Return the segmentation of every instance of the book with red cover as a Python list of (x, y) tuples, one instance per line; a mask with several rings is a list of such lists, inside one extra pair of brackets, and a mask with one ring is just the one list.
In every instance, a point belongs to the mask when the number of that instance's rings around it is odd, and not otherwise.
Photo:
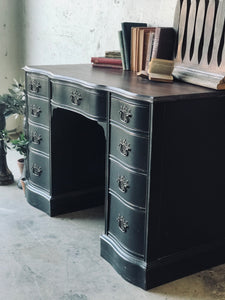
[(123, 68), (122, 65), (112, 64), (106, 64), (96, 63), (92, 63), (93, 68), (94, 67), (98, 67), (111, 68), (122, 69)]
[(109, 58), (103, 57), (91, 57), (91, 62), (97, 64), (104, 64), (117, 65), (121, 65), (122, 67), (122, 59)]

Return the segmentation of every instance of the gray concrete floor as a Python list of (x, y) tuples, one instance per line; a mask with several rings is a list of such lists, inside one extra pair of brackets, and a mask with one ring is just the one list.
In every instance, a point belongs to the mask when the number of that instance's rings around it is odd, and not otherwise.
[[(31, 206), (27, 203), (22, 190), (18, 189), (15, 183), (9, 186), (0, 186), (0, 300), (47, 300), (51, 299), (58, 300), (103, 300), (107, 299), (134, 300), (139, 299), (162, 300), (176, 300), (225, 299), (225, 264), (175, 281), (147, 291), (141, 289), (127, 282), (117, 274), (111, 266), (100, 257), (100, 246), (99, 237), (103, 231), (104, 225), (104, 212), (102, 207), (67, 214), (52, 218)], [(16, 180), (20, 177), (16, 162), (18, 155), (15, 151), (9, 150), (7, 156), (8, 165)]]

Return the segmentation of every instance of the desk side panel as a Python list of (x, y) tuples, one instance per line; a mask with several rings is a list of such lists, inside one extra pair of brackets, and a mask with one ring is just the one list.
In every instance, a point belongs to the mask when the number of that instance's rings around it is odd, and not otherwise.
[[(155, 105), (154, 110), (153, 142), (151, 174), (151, 190), (149, 210), (149, 245), (148, 260), (168, 256), (169, 261), (171, 256), (176, 257), (177, 253), (191, 253), (193, 248), (197, 250), (216, 245), (219, 241), (223, 242), (225, 233), (225, 220), (224, 216), (225, 204), (225, 191), (224, 187), (225, 175), (225, 141), (224, 137), (225, 127), (225, 96), (215, 96), (210, 99), (187, 99), (182, 101)], [(156, 116), (162, 115), (162, 118)]]

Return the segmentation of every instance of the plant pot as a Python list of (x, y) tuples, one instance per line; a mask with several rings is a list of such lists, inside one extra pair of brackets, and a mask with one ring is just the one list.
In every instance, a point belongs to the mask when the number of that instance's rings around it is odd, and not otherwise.
[(24, 158), (21, 158), (17, 160), (18, 168), (19, 166), (20, 174), (22, 175), (24, 167)]
[(25, 159), (23, 158), (21, 158), (17, 160), (17, 162), (21, 175), (21, 176), (18, 181), (17, 184), (18, 188), (22, 189), (24, 188), (22, 183), (22, 179), (24, 182), (25, 178), (25, 167), (24, 169)]
[(26, 182), (25, 178), (21, 178), (20, 181), (22, 188), (24, 192), (25, 195), (25, 184), (26, 186), (25, 180)]

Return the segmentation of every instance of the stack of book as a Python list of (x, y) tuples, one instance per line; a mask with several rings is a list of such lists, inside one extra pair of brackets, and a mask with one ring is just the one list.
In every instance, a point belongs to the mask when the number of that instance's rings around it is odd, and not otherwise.
[(91, 57), (91, 62), (93, 67), (100, 67), (111, 68), (122, 69), (122, 62), (121, 55), (119, 51), (106, 51), (104, 57)]
[[(137, 72), (138, 75), (145, 76), (149, 76), (149, 69), (151, 60), (154, 59), (154, 63), (150, 66), (155, 69), (156, 64), (159, 71), (163, 68), (164, 72), (166, 70), (170, 70), (173, 65), (174, 53), (175, 38), (176, 36), (174, 28), (170, 27), (148, 27), (146, 23), (140, 23), (123, 22), (121, 25), (122, 30), (119, 31), (119, 37), (120, 49), (122, 61), (123, 69), (132, 71)], [(164, 69), (163, 66), (165, 62), (166, 66)], [(156, 61), (156, 59), (160, 59), (160, 61)], [(148, 79), (153, 80), (152, 77)], [(170, 76), (172, 74), (167, 74)]]
[(131, 29), (137, 27), (147, 27), (147, 23), (140, 23), (128, 22), (125, 22), (121, 23), (122, 30), (118, 31), (119, 37), (120, 49), (123, 67), (124, 70), (130, 70), (131, 68)]

